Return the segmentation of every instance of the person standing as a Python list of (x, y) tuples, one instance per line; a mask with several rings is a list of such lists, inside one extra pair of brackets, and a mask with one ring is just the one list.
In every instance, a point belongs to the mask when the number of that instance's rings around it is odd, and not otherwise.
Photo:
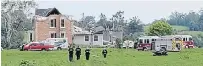
[(80, 58), (81, 52), (81, 48), (78, 46), (75, 50), (76, 52), (76, 56), (78, 61)]
[(102, 53), (104, 57), (105, 58), (106, 58), (107, 52), (106, 48), (104, 48), (102, 52)]
[(89, 60), (90, 53), (90, 49), (87, 47), (86, 51), (85, 49), (86, 60)]
[(69, 47), (68, 52), (69, 50), (69, 61), (72, 62), (73, 60), (73, 53), (74, 49), (71, 47), (73, 46)]

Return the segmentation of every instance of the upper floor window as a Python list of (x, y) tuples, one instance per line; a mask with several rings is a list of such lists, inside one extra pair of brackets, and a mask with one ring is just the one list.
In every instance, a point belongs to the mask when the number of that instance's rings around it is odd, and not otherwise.
[(96, 34), (94, 37), (94, 41), (98, 41), (98, 36)]
[(61, 19), (61, 27), (64, 28), (65, 26), (65, 20), (63, 19)]
[(56, 27), (56, 19), (51, 19), (51, 22), (50, 27)]

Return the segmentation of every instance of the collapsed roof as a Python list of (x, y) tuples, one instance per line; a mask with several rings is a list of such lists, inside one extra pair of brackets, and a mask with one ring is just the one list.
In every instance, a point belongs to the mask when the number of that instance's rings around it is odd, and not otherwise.
[(57, 10), (59, 9), (53, 8), (50, 8), (46, 9), (36, 9), (35, 11), (35, 15), (37, 15), (41, 16), (46, 17), (52, 14), (62, 14)]

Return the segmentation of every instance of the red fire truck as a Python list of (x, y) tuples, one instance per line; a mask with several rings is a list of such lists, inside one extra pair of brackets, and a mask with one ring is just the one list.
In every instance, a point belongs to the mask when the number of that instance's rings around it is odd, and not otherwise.
[(174, 35), (172, 36), (181, 37), (183, 41), (183, 47), (186, 48), (194, 48), (194, 42), (191, 35)]
[(160, 37), (157, 36), (142, 36), (144, 37), (139, 37), (138, 40), (137, 50), (139, 51), (140, 50), (144, 51), (145, 50), (151, 50), (151, 43), (157, 39), (158, 38)]

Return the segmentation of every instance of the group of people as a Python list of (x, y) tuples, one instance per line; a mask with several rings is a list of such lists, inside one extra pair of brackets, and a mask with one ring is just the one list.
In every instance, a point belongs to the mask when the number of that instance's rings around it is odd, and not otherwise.
[[(73, 46), (69, 47), (68, 51), (69, 53), (69, 61), (72, 62), (73, 60), (73, 55), (74, 51), (73, 47), (71, 47)], [(76, 51), (75, 55), (76, 55), (78, 61), (80, 58), (81, 52), (81, 48), (78, 46), (75, 50)], [(86, 60), (89, 60), (90, 54), (90, 50), (88, 46), (85, 51)], [(107, 51), (105, 47), (102, 52), (102, 53), (104, 57), (105, 59), (107, 55)]]

